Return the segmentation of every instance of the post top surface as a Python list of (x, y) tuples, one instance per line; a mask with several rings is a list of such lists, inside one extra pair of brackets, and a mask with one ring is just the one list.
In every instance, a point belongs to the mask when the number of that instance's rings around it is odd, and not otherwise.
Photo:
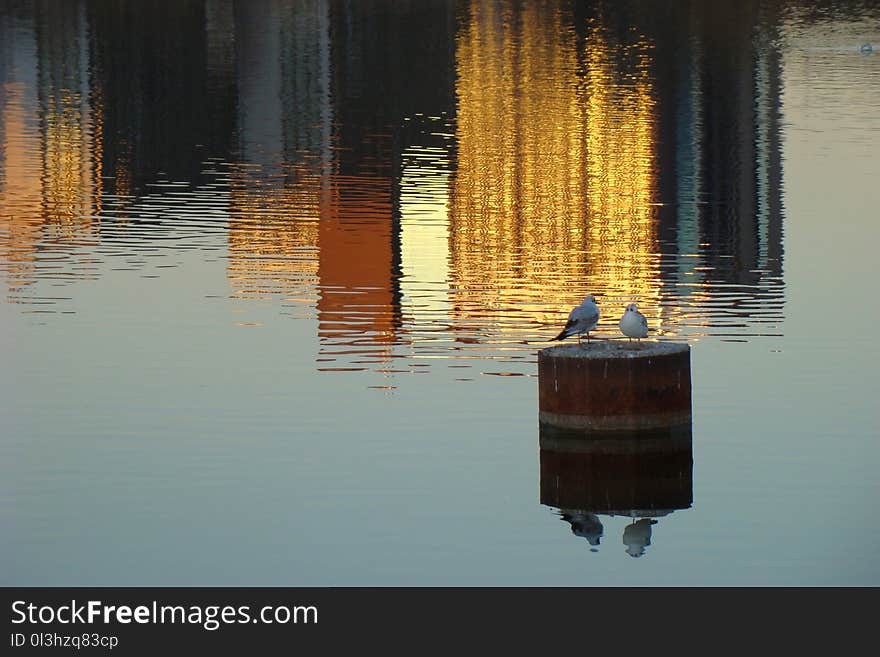
[(589, 360), (594, 359), (632, 359), (658, 357), (688, 352), (691, 347), (685, 342), (657, 341), (642, 340), (641, 342), (622, 340), (595, 339), (589, 342), (585, 341), (581, 344), (573, 343), (565, 345), (557, 345), (540, 350), (539, 354), (546, 357), (559, 358), (573, 358)]

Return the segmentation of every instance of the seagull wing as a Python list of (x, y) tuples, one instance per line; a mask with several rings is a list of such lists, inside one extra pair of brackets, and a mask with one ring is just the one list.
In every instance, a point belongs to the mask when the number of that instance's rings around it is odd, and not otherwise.
[(568, 320), (562, 332), (550, 341), (561, 340), (574, 334), (585, 333), (593, 329), (597, 325), (599, 318), (599, 310), (594, 304), (582, 305), (576, 307), (570, 312)]
[(561, 340), (572, 335), (576, 333), (578, 321), (574, 318), (570, 318), (561, 332), (555, 337), (550, 340), (555, 341)]

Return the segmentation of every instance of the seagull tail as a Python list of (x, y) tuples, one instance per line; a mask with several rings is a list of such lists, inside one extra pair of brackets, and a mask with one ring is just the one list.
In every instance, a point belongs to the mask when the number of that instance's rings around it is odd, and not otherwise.
[(550, 339), (550, 341), (560, 341), (565, 338), (570, 336), (569, 335), (568, 330), (567, 328), (561, 331), (556, 337)]

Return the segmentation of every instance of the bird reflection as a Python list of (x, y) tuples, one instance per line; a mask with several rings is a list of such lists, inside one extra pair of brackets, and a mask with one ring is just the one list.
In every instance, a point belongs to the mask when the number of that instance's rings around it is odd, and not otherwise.
[(623, 542), (626, 547), (626, 553), (633, 557), (641, 557), (645, 552), (645, 548), (651, 544), (652, 525), (657, 524), (657, 520), (650, 518), (644, 518), (635, 521), (625, 527), (623, 533)]
[[(570, 523), (572, 533), (576, 536), (586, 539), (590, 546), (590, 552), (595, 553), (599, 551), (600, 541), (604, 534), (604, 527), (598, 514), (584, 510), (560, 509), (560, 518)], [(659, 523), (655, 518), (641, 518), (633, 521), (624, 527), (622, 539), (627, 554), (636, 558), (644, 556), (646, 547), (651, 546), (652, 526)]]
[(591, 546), (591, 552), (597, 552), (597, 548), (604, 531), (603, 526), (597, 515), (588, 511), (568, 510), (561, 510), (561, 515), (562, 519), (568, 521), (571, 525), (572, 534), (586, 539)]
[(627, 554), (635, 558), (643, 556), (651, 544), (652, 528), (661, 517), (667, 517), (677, 510), (689, 508), (692, 503), (692, 428), (690, 424), (660, 431), (607, 435), (586, 434), (540, 424), (540, 503), (557, 509), (561, 519), (569, 523), (573, 534), (587, 540), (591, 552), (598, 552), (610, 518), (617, 516), (627, 519), (628, 524), (623, 528), (622, 540)]

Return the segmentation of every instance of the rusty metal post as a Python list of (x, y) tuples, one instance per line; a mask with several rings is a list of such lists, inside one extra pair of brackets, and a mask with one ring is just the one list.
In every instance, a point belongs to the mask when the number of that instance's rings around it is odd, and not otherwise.
[(636, 432), (691, 424), (691, 394), (690, 347), (685, 343), (655, 342), (594, 341), (582, 346), (577, 344), (549, 347), (538, 352), (539, 400), (539, 417), (541, 425), (559, 428), (594, 432)]

